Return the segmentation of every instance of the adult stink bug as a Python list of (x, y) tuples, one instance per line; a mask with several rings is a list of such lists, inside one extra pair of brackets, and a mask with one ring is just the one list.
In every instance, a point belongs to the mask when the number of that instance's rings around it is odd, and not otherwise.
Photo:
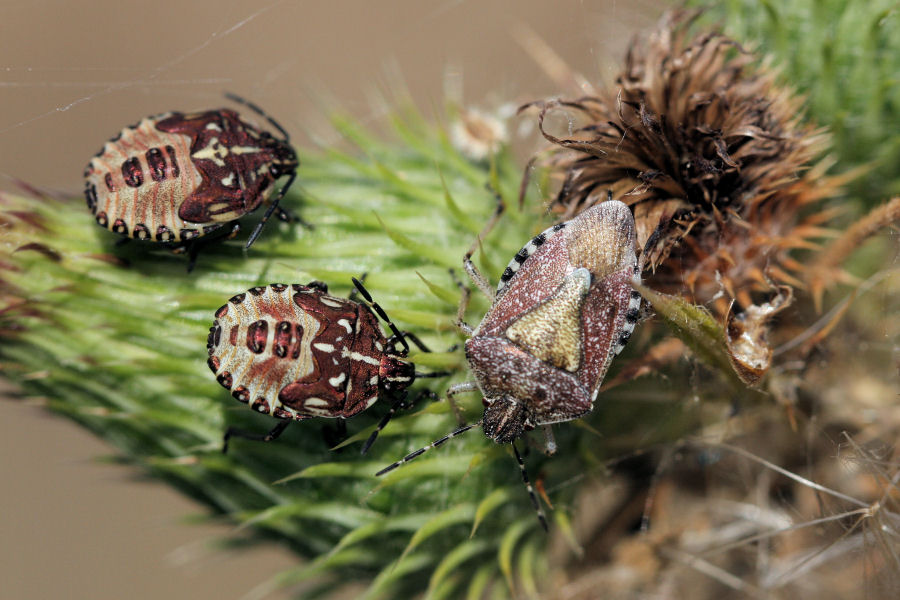
[[(380, 471), (380, 475), (480, 424), (486, 435), (497, 443), (512, 443), (522, 475), (543, 527), (546, 521), (534, 495), (514, 441), (538, 425), (546, 426), (548, 449), (555, 448), (548, 425), (575, 419), (591, 412), (608, 365), (627, 343), (639, 315), (640, 295), (632, 288), (632, 279), (639, 279), (633, 216), (623, 202), (608, 200), (537, 235), (515, 255), (502, 275), (491, 308), (475, 330), (462, 322), (467, 296), (462, 300), (458, 324), (469, 337), (465, 345), (466, 357), (475, 380), (452, 386), (447, 395), (476, 390), (483, 394), (484, 414), (479, 422), (465, 426)], [(465, 268), (479, 288), (489, 293), (492, 289), (470, 261), (471, 251), (466, 257)]]
[[(382, 396), (392, 399), (391, 409), (364, 445), (362, 451), (366, 452), (390, 418), (405, 402), (407, 389), (417, 377), (438, 377), (445, 373), (418, 373), (406, 357), (409, 351), (408, 339), (425, 352), (429, 350), (415, 335), (398, 329), (359, 281), (353, 279), (354, 284), (370, 305), (329, 295), (325, 283), (313, 282), (306, 286), (278, 284), (252, 288), (233, 297), (217, 311), (208, 338), (208, 365), (221, 385), (231, 391), (232, 396), (255, 410), (282, 420), (268, 434), (260, 435), (229, 428), (224, 435), (223, 452), (227, 451), (229, 439), (235, 436), (264, 441), (276, 439), (291, 422), (315, 417), (348, 418), (368, 408)], [(388, 324), (393, 336), (386, 338), (381, 332), (376, 314)]]
[(244, 121), (235, 111), (225, 108), (189, 114), (172, 112), (146, 118), (136, 125), (125, 128), (92, 158), (85, 170), (87, 203), (98, 224), (118, 234), (144, 241), (161, 243), (191, 252), (191, 267), (197, 245), (190, 242), (226, 226), (233, 235), (239, 230), (237, 219), (255, 210), (270, 196), (279, 177), (288, 177), (247, 241), (246, 247), (250, 247), (273, 212), (279, 209), (279, 217), (289, 219), (277, 205), (294, 180), (299, 163), (285, 130), (255, 105), (236, 96), (228, 95), (230, 99), (244, 104), (265, 118), (281, 134), (279, 138)]

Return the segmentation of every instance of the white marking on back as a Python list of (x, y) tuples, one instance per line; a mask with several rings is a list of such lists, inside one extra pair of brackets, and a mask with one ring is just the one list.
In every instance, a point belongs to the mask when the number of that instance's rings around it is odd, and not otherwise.
[(365, 403), (366, 408), (370, 407), (378, 400), (378, 396), (376, 395), (366, 400)]
[(228, 148), (220, 144), (218, 138), (214, 138), (204, 147), (192, 154), (192, 159), (204, 159), (211, 160), (218, 166), (225, 166), (224, 157), (228, 156), (229, 152)]
[(333, 345), (324, 343), (314, 343), (313, 347), (323, 352), (329, 353), (334, 352), (335, 349)]
[(234, 181), (234, 173), (231, 173), (231, 174), (221, 180), (222, 185), (227, 186), (225, 187), (230, 187), (233, 185)]
[(346, 329), (349, 334), (353, 331), (351, 326), (348, 320), (346, 319), (338, 319), (338, 324), (342, 326)]
[(337, 376), (329, 378), (328, 382), (332, 387), (337, 388), (341, 385), (346, 378), (346, 373), (342, 372)]
[(304, 408), (322, 407), (326, 407), (330, 404), (326, 400), (316, 397), (311, 397), (304, 400), (303, 403)]
[(380, 361), (372, 357), (361, 354), (357, 352), (352, 352), (343, 347), (341, 355), (343, 359), (343, 357), (348, 357), (352, 360), (358, 360), (368, 364), (380, 367)]
[(339, 308), (343, 307), (343, 305), (325, 296), (320, 296), (319, 301), (324, 305), (335, 308)]
[(250, 154), (260, 152), (260, 148), (257, 146), (235, 146), (230, 149), (233, 154), (241, 155), (242, 154)]

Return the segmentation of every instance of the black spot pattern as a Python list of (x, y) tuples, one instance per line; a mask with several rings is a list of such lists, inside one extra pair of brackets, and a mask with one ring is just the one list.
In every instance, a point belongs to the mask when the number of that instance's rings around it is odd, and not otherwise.
[(133, 157), (123, 162), (121, 169), (126, 185), (135, 188), (140, 187), (143, 183), (144, 179), (140, 163), (136, 157)]
[(145, 153), (145, 155), (148, 165), (151, 178), (153, 181), (158, 182), (164, 180), (166, 176), (166, 163), (165, 158), (162, 152), (159, 148), (152, 148)]

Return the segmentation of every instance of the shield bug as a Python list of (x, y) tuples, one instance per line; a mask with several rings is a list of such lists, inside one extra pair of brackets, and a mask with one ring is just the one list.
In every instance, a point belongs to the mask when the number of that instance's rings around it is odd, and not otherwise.
[[(479, 424), (495, 443), (512, 444), (525, 483), (542, 525), (546, 528), (545, 519), (529, 483), (523, 462), (513, 442), (537, 426), (546, 426), (548, 452), (556, 449), (548, 425), (580, 418), (592, 410), (602, 381), (612, 359), (624, 348), (639, 317), (640, 295), (632, 288), (632, 280), (639, 280), (633, 216), (626, 204), (611, 199), (538, 234), (516, 254), (502, 274), (490, 309), (475, 330), (462, 322), (468, 295), (464, 294), (459, 313), (459, 326), (469, 337), (465, 344), (466, 357), (475, 381), (452, 385), (447, 396), (466, 391), (481, 391), (485, 410), (481, 421), (463, 427), (380, 471), (379, 476)], [(465, 259), (466, 270), (481, 290), (491, 288), (469, 260), (478, 240)]]
[[(329, 295), (325, 284), (318, 282), (302, 285), (273, 284), (252, 288), (233, 297), (217, 310), (207, 341), (208, 365), (221, 385), (230, 391), (233, 397), (257, 411), (282, 420), (270, 431), (262, 436), (230, 427), (224, 435), (222, 451), (226, 453), (229, 439), (234, 436), (269, 442), (278, 437), (291, 422), (316, 417), (349, 418), (368, 408), (382, 396), (392, 400), (392, 407), (362, 448), (364, 454), (393, 414), (404, 405), (408, 388), (417, 377), (439, 377), (445, 373), (418, 373), (407, 358), (410, 340), (423, 351), (430, 351), (414, 334), (400, 331), (357, 279), (352, 280), (368, 304)], [(389, 339), (381, 333), (376, 315), (386, 322), (392, 333)]]
[(277, 137), (244, 121), (236, 111), (226, 108), (188, 114), (171, 112), (144, 119), (136, 125), (127, 127), (105, 145), (85, 169), (87, 203), (98, 224), (114, 232), (134, 239), (165, 244), (181, 251), (190, 250), (192, 266), (196, 250), (194, 240), (224, 228), (233, 235), (239, 230), (237, 219), (257, 209), (272, 193), (279, 177), (288, 176), (247, 241), (247, 248), (255, 241), (269, 217), (277, 210), (280, 219), (290, 219), (277, 205), (294, 180), (299, 163), (286, 131), (254, 104), (233, 95), (226, 95), (230, 99), (243, 104), (266, 119), (282, 136)]

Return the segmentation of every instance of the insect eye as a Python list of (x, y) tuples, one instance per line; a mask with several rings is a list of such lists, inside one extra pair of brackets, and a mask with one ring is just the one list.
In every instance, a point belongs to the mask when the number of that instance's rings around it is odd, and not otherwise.
[(484, 407), (488, 407), (491, 405), (491, 401), (486, 398), (482, 398), (482, 403)]

